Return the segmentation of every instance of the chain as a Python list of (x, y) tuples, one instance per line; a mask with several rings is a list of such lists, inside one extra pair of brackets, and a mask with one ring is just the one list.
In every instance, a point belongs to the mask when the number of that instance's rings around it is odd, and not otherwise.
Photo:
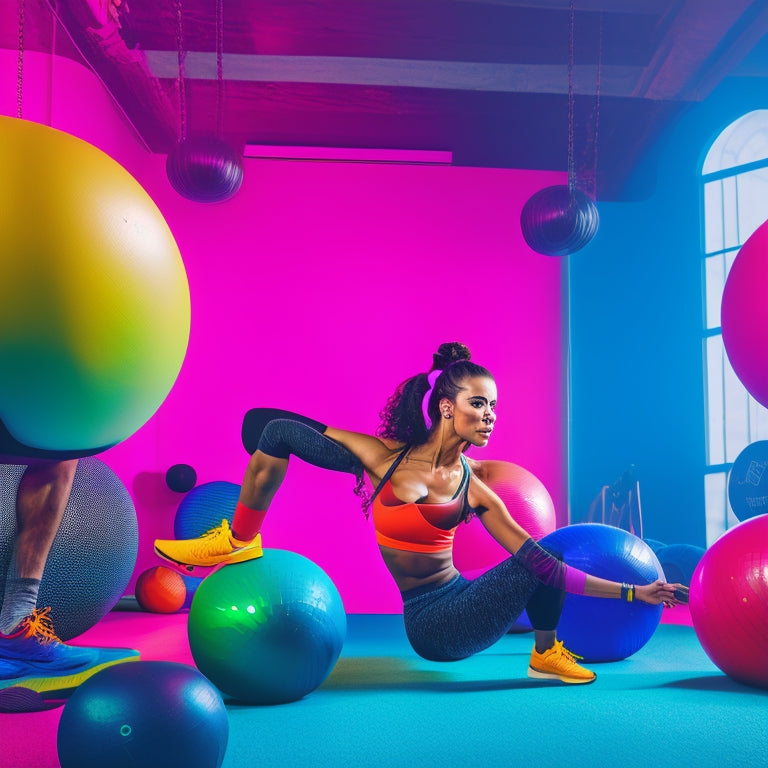
[(176, 20), (176, 36), (178, 63), (178, 76), (180, 140), (185, 140), (187, 135), (187, 112), (185, 78), (185, 62), (186, 54), (183, 43), (183, 17), (182, 0), (176, 0), (175, 4)]
[(18, 4), (18, 42), (17, 65), (17, 117), (21, 120), (23, 113), (23, 80), (24, 58), (24, 32), (25, 10), (25, 0), (17, 0)]
[(223, 77), (223, 41), (224, 37), (223, 22), (223, 0), (217, 0), (216, 7), (216, 47), (217, 69), (217, 137), (221, 139), (223, 126), (223, 88), (224, 84)]

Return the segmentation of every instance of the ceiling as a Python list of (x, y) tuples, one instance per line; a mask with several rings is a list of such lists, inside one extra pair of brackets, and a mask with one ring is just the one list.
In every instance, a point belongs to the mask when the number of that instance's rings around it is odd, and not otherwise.
[[(18, 48), (18, 7), (24, 6), (23, 47), (83, 59), (96, 71), (150, 151), (167, 154), (181, 135), (219, 134), (241, 152), (246, 144), (448, 151), (457, 165), (574, 171), (580, 187), (599, 200), (621, 199), (628, 175), (658, 133), (690, 105), (706, 97), (724, 78), (734, 73), (768, 77), (768, 4), (763, 0), (575, 0), (572, 26), (570, 0), (16, 0), (3, 0), (0, 16), (0, 47)], [(179, 98), (179, 50), (183, 50), (183, 99)]]

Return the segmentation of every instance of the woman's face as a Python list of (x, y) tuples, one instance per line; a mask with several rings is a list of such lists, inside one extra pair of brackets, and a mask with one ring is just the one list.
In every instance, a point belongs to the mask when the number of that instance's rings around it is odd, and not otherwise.
[(486, 446), (496, 419), (495, 409), (497, 401), (497, 392), (495, 382), (490, 378), (482, 376), (469, 377), (462, 382), (462, 388), (456, 397), (455, 403), (445, 398), (441, 403), (440, 410), (442, 419), (448, 412), (453, 420), (454, 430), (460, 438), (476, 446)]

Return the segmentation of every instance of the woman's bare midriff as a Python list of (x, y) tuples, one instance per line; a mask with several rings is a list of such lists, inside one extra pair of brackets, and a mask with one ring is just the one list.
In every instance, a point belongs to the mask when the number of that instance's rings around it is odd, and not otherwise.
[(459, 573), (453, 563), (451, 550), (432, 553), (418, 553), (381, 546), (379, 548), (384, 562), (401, 592), (430, 584), (439, 584), (448, 582)]

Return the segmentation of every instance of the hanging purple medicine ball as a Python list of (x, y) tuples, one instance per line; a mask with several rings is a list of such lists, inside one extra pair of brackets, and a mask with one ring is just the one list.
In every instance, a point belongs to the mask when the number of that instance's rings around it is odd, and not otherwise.
[(195, 202), (209, 203), (225, 201), (233, 196), (240, 188), (243, 178), (243, 164), (241, 155), (223, 140), (213, 137), (200, 137), (181, 140), (167, 157), (166, 170), (169, 181), (175, 190), (184, 197)]
[(521, 228), (526, 243), (534, 250), (547, 256), (563, 256), (576, 252), (589, 243), (596, 233), (599, 225), (599, 215), (594, 201), (582, 191), (576, 188), (570, 189), (568, 185), (555, 185), (543, 189), (533, 195), (525, 204), (521, 213)]

